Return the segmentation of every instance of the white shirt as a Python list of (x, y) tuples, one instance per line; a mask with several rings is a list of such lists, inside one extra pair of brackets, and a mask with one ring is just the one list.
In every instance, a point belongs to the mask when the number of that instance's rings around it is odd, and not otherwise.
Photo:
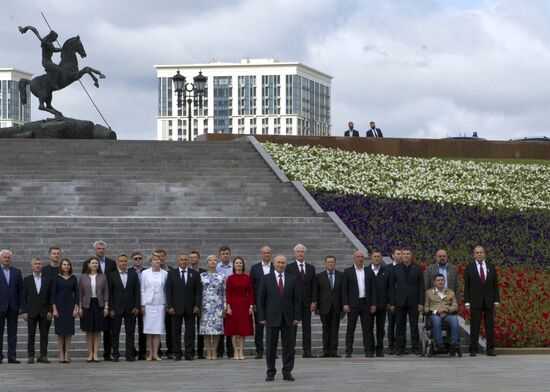
[(285, 275), (283, 271), (283, 273), (279, 273), (279, 272), (275, 270), (276, 282), (278, 287), (279, 281), (280, 276), (282, 278), (283, 286), (284, 288), (285, 284)]
[(271, 263), (268, 263), (267, 265), (263, 263), (263, 260), (262, 263), (262, 267), (264, 275), (266, 275), (270, 273), (271, 269)]
[(119, 272), (123, 286), (126, 290), (127, 285), (128, 275), (127, 271), (125, 272), (123, 272), (119, 270)]
[(91, 285), (91, 298), (97, 298), (96, 281), (97, 274), (93, 275), (90, 275)]
[(444, 289), (440, 291), (439, 289), (436, 289), (436, 292), (440, 298), (441, 299), (443, 299), (445, 295), (444, 293)]
[(41, 274), (35, 275), (37, 274), (33, 274), (34, 278), (34, 280), (36, 288), (38, 294), (40, 293), (41, 285)]
[(365, 288), (365, 276), (364, 267), (360, 269), (355, 266), (355, 271), (357, 279), (359, 291), (359, 298), (364, 298), (366, 297)]
[(486, 264), (484, 259), (481, 263), (481, 265), (477, 260), (475, 261), (478, 272), (478, 274), (481, 278), (481, 272), (480, 268), (482, 267), (484, 271), (484, 275), (486, 280), (487, 278), (487, 269)]
[(183, 273), (184, 282), (187, 283), (187, 277), (188, 277), (187, 273), (187, 269), (185, 269), (179, 268), (180, 272), (180, 279)]
[(377, 276), (380, 269), (380, 266), (376, 267), (372, 264), (371, 263), (371, 268), (375, 275), (376, 276)]

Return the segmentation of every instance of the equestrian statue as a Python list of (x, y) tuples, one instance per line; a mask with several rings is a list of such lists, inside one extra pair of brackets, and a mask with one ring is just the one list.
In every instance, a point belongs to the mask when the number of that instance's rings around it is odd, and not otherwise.
[[(27, 101), (26, 87), (30, 83), (30, 90), (39, 100), (39, 109), (54, 114), (55, 118), (63, 117), (62, 113), (51, 106), (53, 91), (61, 90), (79, 79), (87, 73), (94, 81), (94, 86), (99, 87), (99, 83), (98, 79), (95, 75), (102, 79), (106, 77), (99, 70), (89, 67), (79, 69), (77, 53), (83, 58), (87, 56), (79, 36), (74, 37), (67, 39), (61, 48), (56, 48), (54, 44), (57, 40), (58, 34), (53, 30), (43, 37), (41, 37), (36, 28), (32, 26), (20, 27), (19, 31), (23, 34), (31, 30), (41, 42), (42, 54), (42, 64), (45, 70), (46, 74), (35, 77), (32, 80), (24, 79), (19, 80), (19, 87), (21, 102), (24, 105)], [(61, 59), (58, 65), (52, 59), (53, 53), (61, 53)]]

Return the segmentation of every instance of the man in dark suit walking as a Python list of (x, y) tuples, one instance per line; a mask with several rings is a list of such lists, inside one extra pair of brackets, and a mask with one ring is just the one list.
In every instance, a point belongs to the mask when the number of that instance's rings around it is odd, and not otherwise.
[(353, 137), (359, 137), (359, 131), (355, 130), (354, 127), (354, 123), (350, 121), (348, 124), (348, 130), (345, 131), (344, 136), (348, 137), (352, 136)]
[(341, 292), (343, 277), (343, 273), (336, 270), (336, 260), (334, 256), (326, 256), (325, 261), (326, 270), (317, 274), (317, 288), (318, 292), (317, 299), (318, 299), (317, 308), (322, 324), (323, 357), (340, 357), (337, 352), (338, 344), (338, 336), (342, 310)]
[(8, 363), (20, 363), (16, 358), (17, 332), (17, 320), (19, 312), (21, 308), (22, 280), (21, 270), (11, 266), (12, 251), (7, 250), (2, 250), (0, 253), (0, 261), (2, 269), (0, 273), (0, 364), (3, 360), (3, 341), (4, 329), (7, 321), (8, 351)]
[[(368, 329), (371, 333), (370, 342), (370, 353), (376, 352), (376, 357), (384, 357), (383, 350), (383, 344), (385, 333), (385, 325), (386, 313), (389, 305), (390, 279), (392, 269), (383, 265), (383, 260), (382, 253), (378, 250), (372, 250), (371, 257), (372, 262), (370, 266), (367, 270), (367, 276), (372, 280), (376, 295), (373, 302), (376, 307), (375, 313), (372, 313), (369, 322)], [(373, 333), (375, 321), (376, 323), (376, 345), (375, 347)]]
[(124, 320), (125, 332), (126, 339), (125, 346), (125, 352), (126, 360), (130, 362), (135, 361), (134, 345), (135, 325), (136, 318), (141, 308), (141, 297), (140, 282), (137, 273), (132, 269), (128, 269), (128, 258), (126, 254), (122, 254), (117, 257), (117, 264), (118, 270), (108, 274), (110, 315), (113, 320), (112, 325), (112, 342), (113, 362), (118, 362), (120, 355), (119, 346), (122, 321)]
[(411, 339), (411, 345), (413, 352), (416, 356), (423, 356), (420, 348), (418, 322), (419, 314), (423, 311), (423, 307), (425, 295), (423, 274), (420, 266), (412, 262), (412, 249), (405, 247), (402, 250), (402, 262), (394, 267), (390, 282), (390, 310), (395, 312), (397, 328), (396, 333), (396, 345), (397, 355), (405, 355), (406, 333), (406, 327), (407, 315), (409, 320)]
[[(168, 312), (172, 317), (172, 339), (174, 358), (177, 361), (181, 360), (184, 353), (185, 360), (193, 360), (195, 333), (195, 315), (199, 313), (202, 297), (202, 286), (200, 276), (196, 271), (188, 267), (188, 255), (182, 253), (178, 255), (178, 262), (179, 268), (170, 270), (166, 282), (166, 300)], [(181, 343), (182, 324), (185, 320), (185, 333), (184, 337), (185, 349), (185, 353), (182, 352)]]
[(266, 381), (273, 381), (276, 373), (275, 364), (279, 333), (281, 334), (283, 367), (282, 371), (284, 380), (291, 381), (295, 380), (291, 373), (294, 367), (295, 351), (295, 339), (296, 327), (302, 318), (302, 285), (295, 276), (285, 271), (286, 265), (286, 256), (279, 255), (274, 258), (274, 272), (264, 276), (260, 289), (258, 311), (260, 322), (266, 326), (266, 352), (267, 374)]
[(354, 265), (344, 270), (344, 277), (342, 287), (342, 298), (343, 310), (348, 316), (348, 321), (346, 333), (346, 358), (351, 358), (353, 353), (353, 346), (355, 330), (358, 318), (361, 320), (364, 352), (366, 357), (374, 357), (370, 351), (372, 331), (368, 331), (370, 314), (375, 312), (376, 308), (374, 304), (375, 292), (373, 282), (367, 275), (367, 270), (364, 264), (365, 257), (363, 252), (358, 250), (354, 252), (353, 259)]
[[(196, 321), (197, 350), (196, 351), (197, 355), (197, 359), (206, 359), (204, 352), (204, 335), (199, 335), (200, 323), (200, 313), (195, 315)], [(206, 269), (200, 268), (200, 252), (194, 250), (194, 251), (190, 252), (189, 257), (190, 268), (198, 272), (199, 274), (199, 280), (202, 273), (207, 271)]]
[(374, 121), (371, 121), (370, 124), (370, 128), (366, 133), (366, 137), (370, 138), (374, 137), (375, 138), (379, 138), (383, 137), (382, 131), (378, 128), (377, 129)]
[(498, 280), (497, 272), (495, 266), (485, 260), (486, 256), (485, 249), (479, 245), (474, 248), (474, 261), (466, 267), (464, 277), (464, 299), (466, 308), (470, 310), (471, 315), (470, 338), (470, 356), (476, 356), (477, 352), (480, 328), (482, 315), (484, 316), (487, 346), (486, 347), (488, 356), (495, 356), (494, 321), (494, 308), (500, 306), (500, 302)]
[[(140, 360), (146, 360), (146, 337), (143, 331), (143, 316), (140, 310), (136, 316), (136, 320), (138, 329), (138, 349), (136, 350), (134, 345), (133, 356)], [(143, 267), (143, 252), (137, 250), (132, 253), (131, 257), (133, 262), (133, 266), (128, 268), (136, 273), (140, 283), (141, 281), (141, 274), (146, 268)]]
[[(117, 266), (115, 260), (105, 257), (106, 247), (106, 243), (101, 240), (93, 242), (94, 254), (99, 261), (98, 273), (104, 273), (108, 277), (110, 273), (117, 270)], [(112, 324), (111, 318), (108, 316), (104, 318), (103, 343), (104, 351), (103, 356), (105, 361), (112, 361), (111, 353), (112, 351), (111, 332)], [(85, 261), (82, 268), (82, 274), (87, 273), (87, 266)]]
[(298, 278), (298, 282), (302, 284), (302, 315), (301, 319), (302, 323), (302, 338), (303, 358), (313, 358), (311, 350), (311, 313), (316, 311), (317, 300), (316, 273), (315, 268), (312, 264), (306, 263), (305, 258), (307, 250), (305, 246), (301, 244), (297, 244), (294, 248), (294, 252), (295, 262), (289, 264), (287, 268), (287, 272), (294, 275)]
[(36, 362), (45, 363), (50, 363), (47, 357), (48, 349), (48, 338), (50, 323), (52, 316), (51, 294), (52, 284), (51, 277), (42, 273), (42, 262), (40, 258), (35, 258), (31, 262), (32, 273), (24, 279), (21, 299), (22, 317), (27, 322), (28, 334), (28, 343), (27, 348), (29, 365), (35, 362), (35, 339), (37, 324), (39, 328), (40, 342), (40, 355)]
[[(258, 304), (258, 298), (260, 285), (263, 280), (263, 276), (273, 272), (273, 264), (271, 263), (272, 251), (270, 247), (266, 245), (261, 248), (261, 261), (253, 265), (250, 270), (250, 275), (252, 282), (255, 295), (255, 303)], [(260, 323), (257, 310), (257, 306), (255, 306), (254, 314), (255, 332), (255, 339), (256, 359), (262, 359), (264, 350), (264, 325)]]

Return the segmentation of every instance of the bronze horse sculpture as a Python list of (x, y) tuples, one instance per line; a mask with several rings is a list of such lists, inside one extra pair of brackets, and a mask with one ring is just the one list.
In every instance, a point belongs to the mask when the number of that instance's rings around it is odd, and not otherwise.
[(43, 66), (45, 61), (44, 56), (50, 55), (47, 63), (48, 67), (45, 67), (47, 73), (36, 77), (31, 80), (23, 79), (19, 80), (19, 88), (22, 105), (27, 102), (27, 91), (26, 87), (30, 84), (30, 90), (39, 100), (39, 109), (53, 114), (56, 118), (63, 117), (62, 113), (51, 106), (53, 91), (61, 90), (81, 78), (84, 74), (88, 74), (94, 81), (94, 86), (99, 87), (99, 81), (95, 75), (102, 79), (106, 77), (99, 70), (89, 67), (85, 67), (79, 71), (77, 53), (83, 58), (87, 56), (79, 36), (73, 37), (66, 40), (61, 49), (54, 50), (61, 52), (61, 62), (57, 65), (51, 61), (52, 50), (45, 50), (52, 45), (52, 37), (57, 38), (57, 34), (53, 31), (42, 39), (38, 34), (35, 28), (30, 25), (24, 28), (19, 28), (22, 34), (29, 30), (33, 31), (41, 41), (43, 49)]

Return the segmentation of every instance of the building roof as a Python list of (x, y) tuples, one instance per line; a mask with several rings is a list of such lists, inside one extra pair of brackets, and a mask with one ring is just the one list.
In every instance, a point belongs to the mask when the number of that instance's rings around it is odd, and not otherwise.
[(185, 64), (167, 65), (154, 65), (155, 69), (196, 68), (207, 68), (242, 67), (253, 67), (276, 66), (298, 66), (323, 76), (329, 79), (333, 79), (333, 76), (306, 65), (299, 62), (283, 62), (273, 59), (268, 58), (262, 59), (246, 59), (243, 59), (239, 62), (226, 62), (218, 61), (214, 59), (208, 63)]

